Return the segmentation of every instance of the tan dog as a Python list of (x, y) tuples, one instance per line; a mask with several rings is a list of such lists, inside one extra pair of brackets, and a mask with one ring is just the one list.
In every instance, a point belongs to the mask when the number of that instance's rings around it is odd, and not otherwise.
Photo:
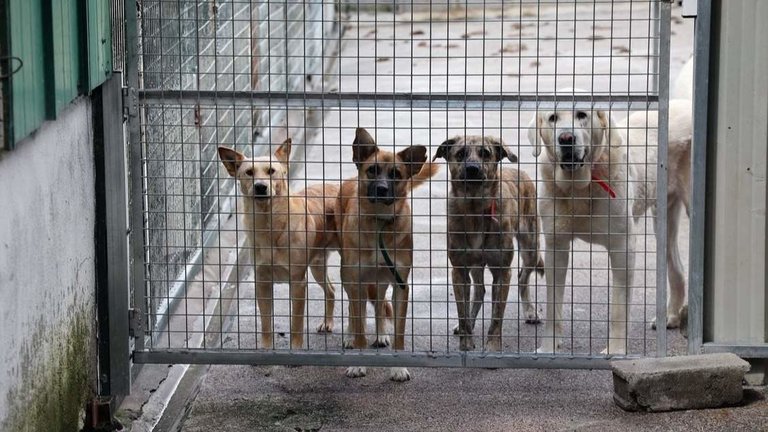
[[(492, 294), (492, 321), (488, 332), (487, 351), (501, 351), (501, 332), (511, 276), (511, 264), (514, 257), (514, 238), (518, 241), (523, 263), (518, 275), (518, 287), (526, 323), (538, 323), (539, 319), (535, 308), (531, 302), (528, 287), (529, 277), (534, 270), (543, 275), (543, 262), (538, 251), (538, 223), (536, 186), (528, 175), (514, 168), (500, 168), (500, 162), (505, 158), (517, 163), (517, 156), (510, 152), (501, 139), (478, 136), (458, 136), (441, 143), (433, 159), (444, 158), (448, 162), (451, 179), (448, 207), (448, 253), (452, 266), (452, 279), (459, 321), (454, 333), (460, 335), (460, 350), (471, 350), (475, 348), (472, 334), (485, 292), (483, 277), (487, 265), (493, 277)], [(474, 298), (470, 304), (470, 285), (474, 285)]]
[[(343, 182), (338, 198), (336, 212), (341, 244), (341, 275), (343, 286), (349, 298), (349, 337), (353, 338), (344, 342), (348, 348), (364, 349), (368, 345), (365, 333), (366, 299), (375, 293), (374, 306), (376, 319), (377, 337), (374, 346), (390, 345), (386, 332), (386, 292), (389, 286), (393, 286), (392, 300), (394, 304), (394, 350), (404, 350), (404, 335), (409, 295), (408, 277), (412, 266), (413, 248), (411, 211), (406, 198), (411, 190), (432, 177), (439, 170), (436, 165), (426, 162), (427, 149), (423, 146), (411, 146), (397, 153), (381, 150), (366, 130), (358, 127), (353, 145), (353, 159), (358, 169), (358, 176)], [(406, 368), (392, 368), (390, 378), (395, 381), (405, 381), (411, 378)], [(366, 376), (366, 367), (350, 367), (345, 374), (350, 377)], [(382, 242), (386, 253), (379, 247)], [(387, 263), (388, 256), (392, 264)]]
[(325, 291), (325, 317), (316, 330), (332, 332), (335, 290), (327, 275), (326, 266), (329, 253), (339, 247), (333, 213), (339, 189), (337, 185), (327, 184), (314, 185), (296, 194), (289, 193), (288, 180), (288, 163), (292, 141), (288, 139), (278, 148), (273, 157), (266, 156), (248, 159), (242, 154), (226, 147), (218, 147), (219, 156), (228, 173), (239, 181), (242, 194), (243, 221), (252, 255), (255, 273), (257, 302), (262, 326), (259, 348), (273, 348), (273, 282), (290, 282), (291, 309), (290, 344), (292, 349), (301, 349), (303, 344), (305, 302), (307, 294), (307, 267), (311, 270), (313, 276)]
[(624, 141), (607, 113), (603, 111), (563, 111), (538, 112), (530, 124), (529, 139), (534, 148), (534, 156), (539, 156), (543, 144), (546, 159), (541, 165), (542, 186), (539, 207), (545, 241), (545, 270), (547, 290), (547, 305), (545, 325), (540, 346), (537, 351), (541, 353), (554, 353), (561, 347), (563, 328), (562, 308), (571, 244), (575, 237), (607, 248), (613, 279), (610, 294), (608, 347), (602, 353), (613, 354), (625, 354), (628, 342), (627, 332), (628, 308), (635, 266), (635, 240), (633, 236), (634, 223), (630, 209), (634, 192), (628, 185), (631, 181), (627, 151)]

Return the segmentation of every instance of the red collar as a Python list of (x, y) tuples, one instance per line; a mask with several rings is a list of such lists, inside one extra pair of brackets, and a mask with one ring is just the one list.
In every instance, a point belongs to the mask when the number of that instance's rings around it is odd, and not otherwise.
[(495, 198), (491, 201), (490, 207), (487, 213), (491, 218), (494, 221), (498, 223), (499, 221), (497, 213), (497, 202)]
[(604, 190), (608, 193), (611, 198), (616, 198), (616, 194), (615, 192), (609, 183), (596, 175), (593, 170), (591, 177), (592, 181), (596, 183)]

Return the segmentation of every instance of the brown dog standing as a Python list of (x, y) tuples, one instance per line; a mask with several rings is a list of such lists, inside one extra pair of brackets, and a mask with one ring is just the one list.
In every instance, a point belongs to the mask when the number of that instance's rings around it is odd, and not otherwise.
[[(493, 276), (492, 295), (492, 321), (488, 332), (487, 351), (500, 351), (502, 347), (501, 332), (511, 277), (511, 265), (514, 255), (514, 238), (518, 241), (523, 264), (518, 275), (518, 287), (526, 323), (538, 323), (539, 319), (535, 308), (530, 300), (528, 281), (532, 271), (543, 274), (543, 261), (538, 251), (538, 220), (535, 185), (528, 175), (516, 169), (498, 167), (501, 160), (506, 158), (515, 163), (518, 157), (511, 153), (499, 138), (477, 136), (458, 136), (441, 143), (433, 159), (444, 158), (448, 162), (451, 181), (448, 208), (448, 253), (452, 266), (452, 280), (459, 319), (459, 323), (453, 332), (460, 335), (460, 350), (471, 350), (475, 348), (472, 333), (485, 294), (484, 271), (487, 266)], [(474, 298), (470, 304), (470, 287), (474, 283)]]
[[(381, 150), (366, 130), (358, 127), (353, 145), (353, 159), (358, 169), (358, 176), (347, 180), (342, 184), (337, 203), (336, 213), (341, 245), (341, 275), (343, 286), (349, 298), (349, 335), (352, 339), (344, 342), (347, 347), (362, 349), (368, 345), (365, 333), (366, 301), (369, 297), (374, 304), (376, 320), (377, 336), (374, 346), (389, 346), (389, 339), (385, 336), (386, 310), (388, 303), (386, 293), (389, 286), (393, 285), (394, 321), (394, 350), (404, 350), (404, 335), (409, 295), (408, 279), (412, 264), (413, 247), (411, 211), (407, 199), (409, 192), (437, 173), (439, 167), (427, 161), (427, 149), (423, 146), (411, 146), (397, 153), (393, 153)], [(392, 368), (391, 379), (395, 381), (405, 381), (411, 378), (406, 368)], [(366, 367), (349, 367), (346, 373), (349, 377), (366, 376)], [(391, 259), (391, 264), (387, 264), (387, 256)], [(380, 249), (382, 243), (386, 253)]]
[(219, 156), (228, 173), (238, 180), (242, 194), (243, 222), (251, 251), (255, 272), (257, 303), (261, 321), (261, 338), (259, 348), (273, 349), (273, 282), (290, 282), (291, 313), (290, 342), (292, 349), (301, 349), (303, 344), (305, 302), (307, 294), (307, 267), (325, 291), (325, 314), (323, 322), (317, 327), (318, 331), (332, 331), (335, 290), (327, 276), (327, 261), (330, 251), (338, 249), (338, 240), (333, 213), (339, 186), (331, 184), (319, 184), (311, 186), (299, 193), (288, 193), (288, 163), (292, 141), (288, 139), (278, 148), (273, 157), (266, 156), (248, 159), (242, 154), (226, 147), (218, 147)]

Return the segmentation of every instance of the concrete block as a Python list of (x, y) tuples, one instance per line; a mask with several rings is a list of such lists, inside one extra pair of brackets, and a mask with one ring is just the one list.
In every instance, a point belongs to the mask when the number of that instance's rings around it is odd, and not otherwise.
[(623, 409), (629, 411), (662, 411), (711, 408), (738, 404), (742, 400), (743, 394), (742, 382), (745, 374), (750, 368), (749, 363), (730, 353), (629, 360), (619, 360), (612, 362), (614, 389), (614, 401)]

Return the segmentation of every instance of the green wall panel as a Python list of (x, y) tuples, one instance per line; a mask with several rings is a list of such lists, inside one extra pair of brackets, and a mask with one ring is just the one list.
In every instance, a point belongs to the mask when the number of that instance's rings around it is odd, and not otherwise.
[(43, 24), (43, 13), (41, 1), (29, 0), (10, 0), (9, 9), (10, 51), (12, 56), (20, 58), (23, 62), (23, 67), (15, 74), (10, 77), (11, 102), (10, 107), (10, 140), (14, 143), (28, 135), (38, 127), (46, 117), (46, 93), (44, 83), (45, 68), (44, 37), (42, 32)]
[(4, 95), (10, 102), (5, 105), (4, 119), (7, 123), (5, 142), (6, 148), (13, 148), (15, 144), (38, 128), (45, 119), (54, 119), (62, 109), (80, 94), (89, 92), (104, 82), (112, 72), (112, 54), (110, 0), (5, 0), (4, 18), (6, 22), (0, 22), (0, 28), (7, 26), (4, 33), (7, 37), (2, 48), (11, 56), (20, 58), (23, 62), (23, 67), (11, 77)]
[(88, 68), (88, 88), (90, 91), (105, 81), (110, 74), (112, 69), (112, 50), (110, 15), (110, 4), (109, 0), (87, 0), (87, 26)]
[(78, 0), (50, 0), (51, 10), (51, 26), (46, 28), (49, 32), (53, 49), (53, 64), (49, 74), (54, 84), (52, 93), (55, 100), (50, 105), (55, 115), (78, 95), (81, 82), (80, 61), (80, 51), (78, 9)]

